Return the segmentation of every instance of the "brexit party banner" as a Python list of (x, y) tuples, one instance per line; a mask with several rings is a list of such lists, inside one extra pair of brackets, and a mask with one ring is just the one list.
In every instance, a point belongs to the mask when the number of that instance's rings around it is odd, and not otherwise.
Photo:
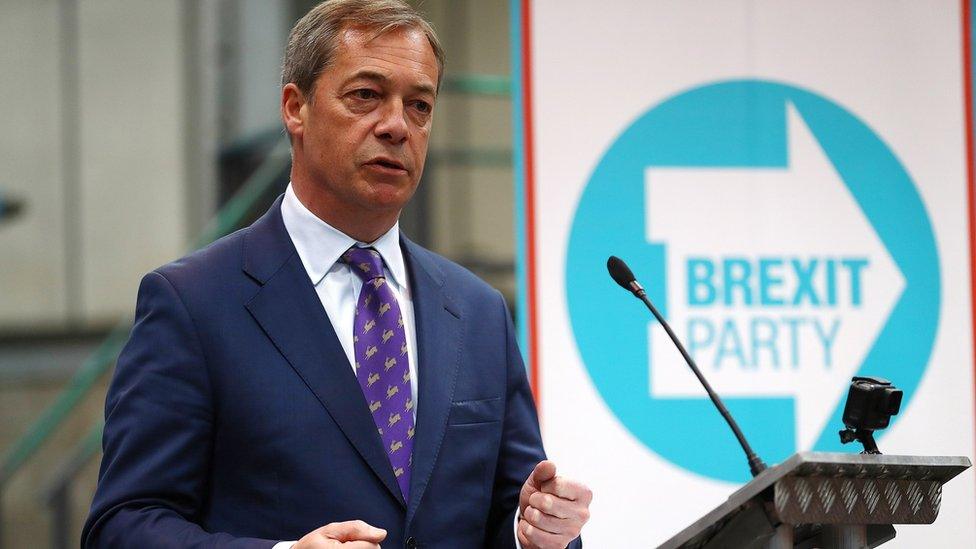
[[(515, 1), (511, 2), (515, 96), (520, 336), (540, 410), (546, 447), (562, 470), (589, 483), (595, 495), (586, 536), (594, 547), (646, 547), (662, 542), (716, 506), (751, 477), (746, 460), (731, 432), (659, 324), (606, 274), (608, 255), (623, 257), (736, 418), (755, 450), (770, 465), (800, 451), (859, 452), (860, 447), (841, 445), (838, 433), (851, 376), (883, 376), (905, 392), (900, 412), (876, 438), (883, 453), (917, 455), (974, 455), (974, 428), (970, 17), (968, 2), (620, 1), (603, 4), (561, 0)], [(976, 481), (970, 470), (945, 487), (941, 516), (933, 526), (900, 526), (893, 547), (976, 547)]]

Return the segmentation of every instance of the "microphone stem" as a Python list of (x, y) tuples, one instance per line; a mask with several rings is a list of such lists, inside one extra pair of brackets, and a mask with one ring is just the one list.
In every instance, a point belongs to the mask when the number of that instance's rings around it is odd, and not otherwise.
[(710, 398), (728, 424), (746, 454), (751, 473), (754, 477), (767, 468), (764, 463), (752, 449), (746, 440), (743, 434), (720, 398), (714, 391), (706, 379), (701, 373), (694, 361), (672, 330), (669, 325), (647, 297), (646, 292), (638, 283), (632, 282), (632, 291), (648, 308), (663, 327), (668, 335), (674, 343), (693, 372), (705, 389)]

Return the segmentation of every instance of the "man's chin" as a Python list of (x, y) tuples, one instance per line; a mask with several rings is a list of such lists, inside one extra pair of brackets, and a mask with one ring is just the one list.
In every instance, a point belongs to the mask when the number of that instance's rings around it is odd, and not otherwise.
[(405, 179), (395, 180), (390, 180), (385, 179), (374, 179), (365, 181), (368, 188), (366, 195), (369, 202), (378, 209), (400, 209), (405, 206), (415, 192), (416, 188), (410, 181)]
[(363, 207), (367, 210), (377, 214), (387, 213), (397, 215), (408, 202), (413, 193), (407, 192), (403, 189), (374, 189), (361, 203)]

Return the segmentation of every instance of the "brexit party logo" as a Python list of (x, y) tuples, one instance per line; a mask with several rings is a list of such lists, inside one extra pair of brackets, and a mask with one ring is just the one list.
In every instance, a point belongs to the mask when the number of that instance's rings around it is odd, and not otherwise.
[(749, 479), (748, 467), (732, 434), (660, 327), (633, 298), (615, 286), (602, 267), (611, 253), (626, 259), (766, 462), (777, 462), (800, 450), (841, 451), (838, 435), (846, 389), (853, 374), (887, 377), (904, 390), (904, 412), (925, 371), (937, 329), (941, 293), (938, 255), (930, 221), (912, 179), (893, 152), (865, 123), (836, 103), (807, 90), (770, 81), (738, 80), (698, 87), (669, 98), (638, 117), (607, 149), (582, 193), (572, 225), (566, 264), (567, 303), (575, 337), (590, 378), (609, 408), (632, 435), (652, 451), (680, 467), (711, 478), (737, 482)]

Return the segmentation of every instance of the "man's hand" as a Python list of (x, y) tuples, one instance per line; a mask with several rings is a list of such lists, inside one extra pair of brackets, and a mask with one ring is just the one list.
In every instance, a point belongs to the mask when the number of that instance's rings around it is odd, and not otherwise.
[(537, 465), (521, 489), (519, 504), (519, 521), (517, 531), (518, 539), (523, 549), (563, 549), (580, 534), (581, 529), (590, 516), (588, 507), (592, 499), (592, 494), (589, 488), (579, 482), (556, 476), (556, 465), (547, 459)]
[(293, 549), (317, 549), (332, 548), (355, 549), (380, 549), (379, 543), (387, 536), (387, 531), (372, 526), (360, 520), (328, 524), (307, 534), (293, 546)]

